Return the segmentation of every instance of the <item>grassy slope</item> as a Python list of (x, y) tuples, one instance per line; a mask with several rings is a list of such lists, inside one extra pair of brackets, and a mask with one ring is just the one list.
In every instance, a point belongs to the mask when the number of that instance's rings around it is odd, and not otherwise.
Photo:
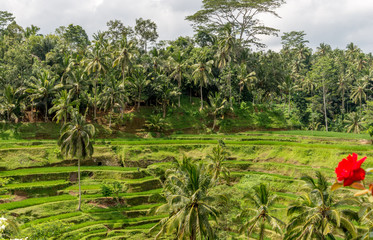
[[(152, 139), (124, 138), (102, 139), (96, 141), (96, 156), (118, 157), (125, 162), (136, 162), (167, 159), (167, 157), (180, 158), (183, 154), (206, 162), (206, 157), (219, 140), (223, 140), (231, 154), (230, 160), (223, 164), (231, 169), (235, 183), (234, 187), (218, 186), (215, 192), (225, 192), (230, 196), (231, 212), (225, 213), (228, 224), (238, 212), (237, 206), (244, 204), (243, 195), (249, 191), (251, 187), (261, 182), (268, 183), (273, 191), (279, 196), (280, 201), (276, 205), (278, 216), (285, 219), (286, 206), (297, 198), (302, 189), (302, 182), (298, 179), (303, 174), (313, 174), (314, 170), (320, 170), (332, 179), (334, 175), (334, 169), (342, 157), (354, 151), (361, 155), (369, 156), (364, 167), (373, 167), (373, 162), (368, 160), (373, 156), (373, 147), (368, 144), (362, 144), (361, 140), (368, 139), (368, 135), (300, 131), (254, 132), (250, 131), (237, 134), (188, 135), (184, 134), (174, 135), (164, 139)], [(147, 238), (146, 231), (155, 224), (149, 221), (152, 217), (139, 217), (128, 220), (118, 212), (149, 209), (155, 204), (139, 203), (126, 209), (112, 209), (108, 210), (91, 205), (89, 201), (103, 197), (99, 193), (99, 188), (105, 179), (86, 177), (83, 181), (83, 191), (89, 191), (83, 195), (83, 212), (79, 214), (75, 213), (76, 203), (76, 197), (67, 194), (56, 196), (30, 198), (22, 201), (0, 204), (0, 209), (12, 211), (31, 221), (21, 228), (28, 230), (30, 226), (58, 219), (74, 223), (73, 229), (80, 232), (79, 238), (90, 236), (94, 237), (97, 232), (98, 240), (106, 236), (107, 231), (103, 224), (114, 224), (118, 229), (106, 238), (114, 238), (118, 236), (133, 236), (129, 239)], [(10, 136), (0, 141), (0, 162), (10, 170), (22, 166), (41, 166), (62, 160), (55, 156), (56, 146), (54, 140), (23, 140), (16, 136)], [(0, 177), (30, 176), (44, 174), (49, 175), (76, 172), (76, 167), (47, 167), (20, 169), (0, 172)], [(109, 174), (104, 176), (108, 180), (111, 173), (130, 172), (137, 172), (138, 168), (83, 166), (82, 172), (104, 172)], [(66, 179), (65, 180), (41, 181), (35, 183), (19, 182), (15, 181), (6, 187), (13, 189), (32, 186), (51, 186), (65, 183)], [(158, 194), (160, 189), (154, 190), (120, 194), (125, 198), (133, 198)], [(157, 173), (156, 169), (167, 169), (171, 163), (153, 163), (147, 168)], [(129, 229), (143, 229), (138, 233), (130, 233), (119, 230), (124, 223), (132, 223)], [(144, 183), (152, 177), (144, 177), (137, 179), (128, 179), (123, 181), (129, 183)], [(76, 185), (72, 185), (60, 190), (66, 193), (76, 190)], [(104, 219), (96, 211), (107, 211), (114, 212)], [(348, 194), (349, 190), (341, 190), (342, 193)], [(372, 181), (373, 177), (368, 176), (368, 181)], [(236, 230), (234, 224), (231, 230)]]

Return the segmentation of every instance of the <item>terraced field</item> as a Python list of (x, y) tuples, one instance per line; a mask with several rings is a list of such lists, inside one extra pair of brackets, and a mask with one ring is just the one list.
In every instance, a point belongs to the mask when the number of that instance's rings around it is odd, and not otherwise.
[[(207, 162), (207, 156), (221, 139), (231, 154), (224, 164), (231, 172), (231, 186), (221, 185), (214, 190), (227, 194), (231, 200), (227, 204), (230, 211), (223, 213), (225, 220), (219, 224), (221, 228), (232, 223), (239, 210), (239, 206), (244, 204), (244, 197), (254, 185), (264, 181), (281, 198), (276, 206), (278, 216), (286, 221), (285, 210), (289, 203), (295, 200), (302, 190), (303, 184), (299, 178), (305, 174), (314, 174), (315, 169), (330, 177), (330, 184), (335, 176), (334, 169), (340, 160), (352, 152), (369, 157), (364, 164), (364, 168), (373, 167), (373, 148), (368, 140), (370, 136), (338, 133), (292, 131), (284, 132), (249, 132), (233, 135), (174, 135), (161, 139), (109, 139), (96, 141), (93, 159), (83, 162), (81, 167), (83, 200), (82, 211), (77, 211), (77, 173), (76, 160), (66, 160), (60, 156), (56, 142), (51, 140), (0, 140), (0, 167), (4, 168), (0, 173), (0, 178), (11, 178), (10, 182), (2, 187), (0, 210), (14, 217), (19, 224), (22, 236), (30, 236), (48, 225), (59, 224), (62, 233), (60, 239), (150, 239), (155, 233), (148, 232), (159, 220), (167, 215), (148, 214), (148, 210), (161, 205), (164, 201), (161, 195), (163, 175), (174, 159), (179, 159), (184, 155), (200, 161)], [(119, 193), (120, 200), (102, 196), (101, 189), (103, 184), (109, 184), (115, 181), (127, 186), (126, 190)], [(229, 227), (226, 234), (219, 235), (221, 239), (244, 238), (237, 233), (238, 225)], [(339, 194), (349, 193), (349, 189), (342, 189)], [(373, 181), (373, 176), (367, 176), (367, 182)]]

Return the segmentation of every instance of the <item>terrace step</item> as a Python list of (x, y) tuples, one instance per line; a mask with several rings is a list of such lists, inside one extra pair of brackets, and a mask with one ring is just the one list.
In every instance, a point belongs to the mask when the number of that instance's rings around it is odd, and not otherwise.
[[(0, 177), (11, 177), (14, 181), (23, 182), (41, 181), (52, 180), (69, 180), (72, 173), (76, 174), (78, 170), (77, 167), (44, 167), (42, 168), (38, 168), (20, 169), (0, 172)], [(82, 166), (81, 169), (81, 176), (83, 177), (88, 176), (99, 179), (104, 179), (109, 176), (111, 178), (116, 177), (117, 179), (124, 178), (136, 179), (145, 177), (150, 175), (144, 170), (136, 168), (121, 167), (91, 166)]]

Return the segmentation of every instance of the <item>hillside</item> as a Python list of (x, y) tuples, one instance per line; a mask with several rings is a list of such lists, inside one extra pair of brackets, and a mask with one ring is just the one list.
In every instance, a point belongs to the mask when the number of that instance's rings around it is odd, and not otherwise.
[[(364, 164), (365, 168), (373, 167), (373, 146), (365, 140), (369, 136), (340, 133), (335, 133), (296, 131), (257, 132), (199, 135), (177, 134), (157, 139), (128, 138), (98, 139), (95, 143), (95, 152), (92, 159), (82, 162), (82, 181), (83, 203), (82, 212), (76, 212), (77, 200), (76, 161), (66, 160), (60, 156), (55, 140), (41, 139), (32, 139), (24, 140), (11, 137), (0, 141), (0, 166), (5, 170), (0, 173), (0, 178), (11, 178), (10, 182), (2, 187), (0, 210), (5, 211), (18, 222), (23, 236), (30, 236), (50, 226), (58, 226), (62, 233), (60, 239), (151, 239), (157, 231), (149, 233), (149, 229), (166, 215), (149, 214), (148, 210), (164, 203), (161, 183), (164, 179), (164, 172), (171, 167), (173, 159), (181, 159), (184, 154), (198, 161), (207, 162), (206, 157), (219, 140), (223, 140), (230, 155), (224, 164), (231, 172), (230, 185), (223, 184), (216, 186), (214, 191), (226, 194), (229, 201), (218, 207), (222, 212), (223, 217), (216, 226), (220, 239), (229, 239), (231, 235), (238, 239), (247, 239), (238, 233), (240, 224), (236, 219), (240, 206), (244, 204), (243, 196), (252, 190), (251, 188), (261, 182), (268, 184), (271, 190), (277, 194), (280, 200), (276, 205), (277, 213), (280, 219), (286, 220), (286, 207), (298, 197), (304, 187), (300, 177), (305, 174), (314, 175), (315, 170), (325, 173), (331, 184), (335, 178), (334, 169), (340, 160), (353, 152), (361, 156), (367, 156), (368, 160)], [(104, 197), (101, 190), (103, 184), (111, 184), (116, 180), (128, 188), (119, 194), (122, 200), (116, 201), (112, 196)], [(337, 192), (343, 195), (351, 190), (344, 189)], [(373, 177), (367, 175), (367, 182), (371, 182)]]

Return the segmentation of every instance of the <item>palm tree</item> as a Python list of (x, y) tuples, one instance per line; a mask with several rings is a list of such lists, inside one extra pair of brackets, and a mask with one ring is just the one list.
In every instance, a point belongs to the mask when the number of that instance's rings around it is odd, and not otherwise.
[(363, 79), (359, 81), (358, 81), (357, 85), (352, 87), (352, 91), (351, 98), (354, 102), (356, 104), (359, 100), (360, 106), (360, 118), (362, 115), (362, 99), (366, 100), (366, 92), (368, 85), (368, 81), (364, 81)]
[(154, 228), (160, 225), (161, 229), (155, 238), (158, 239), (163, 233), (170, 233), (176, 230), (178, 239), (184, 239), (188, 238), (192, 240), (201, 239), (216, 239), (214, 232), (210, 224), (209, 218), (216, 221), (218, 216), (218, 211), (211, 204), (215, 199), (210, 194), (209, 190), (212, 183), (211, 176), (207, 174), (203, 165), (199, 164), (199, 165), (192, 163), (189, 158), (184, 157), (183, 161), (178, 168), (170, 173), (164, 185), (164, 194), (168, 203), (157, 208), (156, 212), (159, 212), (168, 210), (170, 216), (160, 221)]
[(61, 119), (63, 119), (63, 124), (66, 124), (66, 122), (68, 118), (68, 114), (72, 113), (74, 109), (79, 103), (78, 99), (73, 101), (72, 100), (73, 95), (71, 89), (68, 93), (67, 90), (63, 90), (58, 93), (56, 98), (52, 101), (53, 105), (49, 112), (50, 113), (56, 112), (55, 117), (54, 115), (53, 121), (56, 117), (58, 124)]
[(155, 91), (157, 92), (158, 97), (160, 101), (159, 101), (162, 106), (163, 114), (163, 118), (167, 117), (166, 116), (167, 111), (167, 107), (170, 103), (175, 97), (180, 96), (180, 92), (178, 88), (171, 83), (171, 82), (164, 74), (157, 76), (160, 81), (155, 87)]
[(122, 109), (124, 110), (126, 105), (128, 101), (127, 91), (125, 89), (123, 82), (118, 81), (113, 75), (111, 75), (107, 77), (108, 79), (105, 83), (104, 89), (103, 90), (99, 96), (99, 104), (105, 111), (109, 111), (109, 129), (111, 126), (111, 121), (113, 112), (115, 107), (118, 106)]
[(230, 107), (232, 107), (232, 95), (231, 72), (230, 65), (233, 59), (233, 54), (234, 50), (235, 42), (234, 34), (232, 30), (232, 26), (228, 23), (224, 28), (225, 36), (221, 39), (218, 42), (219, 45), (218, 50), (216, 54), (218, 60), (217, 61), (217, 65), (219, 69), (228, 68), (227, 70), (228, 72), (227, 77), (229, 93), (229, 99)]
[(211, 171), (212, 175), (212, 179), (215, 183), (219, 178), (222, 173), (224, 177), (227, 181), (229, 184), (230, 173), (229, 169), (223, 166), (223, 162), (226, 161), (226, 160), (228, 156), (228, 152), (222, 147), (221, 147), (219, 143), (217, 146), (212, 149), (212, 153), (211, 154), (207, 156), (207, 158), (210, 162), (207, 168)]
[(96, 120), (97, 113), (98, 93), (98, 89), (97, 87), (99, 75), (102, 77), (106, 74), (107, 70), (107, 66), (106, 62), (108, 57), (108, 53), (106, 51), (108, 47), (107, 46), (108, 44), (106, 40), (102, 40), (100, 37), (97, 41), (95, 41), (91, 52), (89, 52), (88, 57), (85, 61), (87, 65), (85, 70), (88, 74), (95, 73), (97, 74), (93, 80), (94, 100), (93, 98), (94, 112), (94, 120)]
[(57, 78), (53, 77), (51, 77), (49, 72), (44, 70), (44, 71), (39, 72), (36, 76), (37, 77), (31, 77), (30, 81), (26, 83), (28, 85), (26, 91), (28, 93), (30, 93), (30, 97), (33, 101), (36, 99), (40, 99), (45, 107), (45, 120), (47, 123), (48, 119), (48, 100), (51, 95), (61, 87), (61, 85), (56, 85), (56, 82)]
[(242, 211), (240, 215), (241, 218), (245, 217), (252, 216), (241, 228), (241, 232), (247, 231), (248, 237), (257, 229), (259, 237), (258, 239), (263, 240), (265, 235), (265, 225), (268, 224), (274, 230), (278, 233), (282, 235), (282, 228), (285, 224), (279, 219), (272, 215), (270, 208), (273, 206), (277, 199), (277, 196), (272, 194), (266, 185), (261, 183), (253, 188), (254, 192), (253, 194), (247, 196), (249, 201), (255, 208), (247, 208)]
[(284, 239), (309, 239), (313, 238), (322, 240), (327, 239), (335, 239), (335, 235), (342, 233), (345, 235), (345, 239), (355, 238), (357, 235), (355, 226), (351, 223), (350, 219), (358, 219), (357, 213), (356, 213), (351, 210), (338, 208), (339, 206), (357, 204), (359, 202), (355, 199), (344, 199), (340, 200), (330, 192), (328, 183), (325, 177), (320, 172), (316, 172), (316, 182), (311, 176), (303, 176), (301, 179), (305, 181), (308, 191), (301, 196), (298, 202), (288, 208), (287, 215), (292, 216), (286, 229), (287, 231)]
[(200, 87), (201, 105), (201, 111), (203, 108), (203, 93), (202, 88), (207, 86), (208, 82), (210, 78), (211, 72), (211, 67), (213, 63), (213, 60), (207, 61), (207, 62), (201, 57), (198, 63), (197, 63), (193, 65), (193, 69), (195, 69), (192, 74), (193, 77), (196, 85), (198, 83)]
[(117, 57), (116, 58), (113, 63), (113, 67), (120, 65), (121, 67), (121, 73), (123, 81), (124, 84), (126, 76), (126, 71), (127, 73), (131, 70), (130, 69), (133, 64), (133, 61), (132, 63), (134, 57), (137, 52), (135, 45), (135, 42), (127, 40), (127, 36), (121, 39), (120, 44), (120, 49), (115, 53)]
[[(169, 65), (171, 69), (171, 72), (169, 77), (174, 79), (177, 80), (178, 86), (179, 91), (181, 91), (181, 88), (183, 76), (184, 71), (186, 71), (187, 64), (184, 60), (183, 55), (185, 54), (181, 51), (179, 50), (177, 51), (169, 57)], [(180, 94), (178, 97), (178, 106), (179, 108), (181, 104), (180, 101)]]
[(215, 92), (215, 94), (210, 94), (208, 98), (209, 100), (209, 105), (208, 110), (212, 113), (213, 117), (213, 124), (212, 128), (214, 131), (217, 121), (217, 115), (218, 117), (221, 113), (222, 115), (225, 108), (226, 108), (226, 104), (227, 102), (225, 98), (222, 98), (221, 94), (219, 92)]
[(150, 84), (150, 80), (148, 78), (146, 71), (143, 67), (136, 69), (133, 75), (129, 79), (129, 85), (134, 91), (137, 96), (137, 109), (141, 108), (140, 107), (141, 100), (144, 89), (146, 87)]
[(74, 97), (80, 100), (81, 99), (84, 92), (87, 88), (87, 85), (88, 77), (84, 69), (80, 68), (77, 68), (71, 71), (70, 71), (67, 77), (66, 83), (65, 87), (70, 90)]
[(363, 128), (361, 116), (356, 112), (351, 112), (353, 113), (348, 114), (346, 119), (344, 121), (346, 125), (347, 131), (348, 132), (353, 132), (359, 134), (360, 132)]
[(165, 119), (160, 116), (162, 115), (152, 115), (146, 120), (145, 125), (148, 131), (157, 133), (157, 137), (160, 137), (161, 133), (165, 132), (170, 126), (170, 125)]
[(61, 152), (66, 156), (69, 156), (73, 158), (78, 158), (78, 173), (79, 195), (79, 202), (78, 209), (80, 212), (81, 206), (81, 193), (80, 170), (80, 162), (86, 158), (92, 156), (93, 152), (93, 144), (91, 140), (94, 136), (95, 130), (94, 126), (91, 124), (86, 124), (84, 117), (77, 112), (72, 113), (72, 120), (64, 125), (61, 130), (60, 139), (59, 137), (58, 144), (61, 148)]
[(247, 67), (246, 63), (243, 63), (239, 65), (238, 69), (238, 73), (237, 78), (239, 81), (239, 104), (241, 101), (242, 90), (244, 89), (245, 85), (246, 86), (248, 90), (252, 89), (256, 78), (257, 80), (255, 71), (253, 71), (249, 73), (247, 71)]
[(337, 91), (341, 93), (342, 103), (341, 110), (342, 108), (342, 113), (346, 112), (345, 111), (345, 94), (348, 88), (348, 84), (349, 74), (345, 73), (341, 73), (338, 80), (338, 89)]
[(23, 92), (23, 88), (12, 88), (14, 87), (8, 84), (6, 85), (5, 85), (3, 90), (0, 93), (0, 113), (6, 113), (6, 118), (9, 123), (11, 119), (15, 120), (19, 119), (18, 118), (16, 114), (17, 110), (24, 107), (22, 101), (24, 97)]

